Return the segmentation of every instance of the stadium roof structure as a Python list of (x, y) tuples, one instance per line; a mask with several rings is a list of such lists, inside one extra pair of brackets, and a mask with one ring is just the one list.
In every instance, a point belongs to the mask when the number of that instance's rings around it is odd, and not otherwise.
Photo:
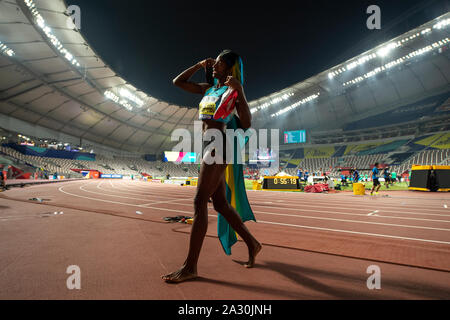
[(447, 13), (367, 51), (340, 64), (280, 91), (250, 102), (250, 108), (256, 119), (260, 119), (259, 126), (284, 128), (309, 129), (320, 131), (342, 128), (348, 123), (391, 110), (429, 96), (450, 91), (450, 12)]
[[(64, 0), (2, 0), (0, 4), (0, 114), (92, 142), (128, 152), (153, 153), (170, 149), (173, 144), (170, 138), (172, 131), (177, 128), (185, 128), (192, 131), (194, 121), (197, 117), (197, 109), (173, 105), (152, 97), (150, 92), (143, 92), (129, 83), (108, 66), (90, 46), (67, 14), (67, 6)], [(408, 99), (440, 90), (449, 90), (450, 69), (448, 28), (450, 19), (450, 13), (449, 13), (339, 65), (273, 94), (250, 102), (251, 109), (258, 127), (271, 122), (272, 127), (280, 120), (279, 127), (295, 126), (303, 128), (336, 124), (338, 119), (345, 117), (349, 120), (367, 113), (375, 108), (380, 112)]]
[(10, 0), (0, 2), (0, 40), (10, 51), (0, 54), (0, 110), (3, 114), (87, 140), (119, 149), (135, 152), (146, 152), (163, 148), (165, 143), (170, 143), (170, 135), (174, 128), (186, 128), (192, 130), (193, 122), (198, 110), (174, 105), (158, 100), (134, 87), (108, 66), (88, 44), (66, 13), (67, 7), (63, 0), (46, 1), (42, 0)]

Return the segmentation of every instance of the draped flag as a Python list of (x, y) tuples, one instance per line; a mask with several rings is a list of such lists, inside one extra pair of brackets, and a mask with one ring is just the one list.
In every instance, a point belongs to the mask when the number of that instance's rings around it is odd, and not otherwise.
[[(228, 164), (225, 171), (226, 189), (226, 196), (229, 203), (239, 214), (243, 222), (250, 221), (256, 221), (247, 197), (243, 173), (243, 164), (237, 164), (237, 157), (241, 155), (241, 151), (245, 146), (249, 139), (241, 136), (236, 138), (233, 142), (234, 154), (234, 160), (232, 164)], [(224, 217), (219, 212), (218, 217), (218, 236), (224, 250), (227, 255), (231, 255), (231, 248), (237, 241), (236, 233), (228, 223)], [(227, 125), (227, 129), (236, 129), (240, 128), (240, 123), (236, 115), (231, 120)]]

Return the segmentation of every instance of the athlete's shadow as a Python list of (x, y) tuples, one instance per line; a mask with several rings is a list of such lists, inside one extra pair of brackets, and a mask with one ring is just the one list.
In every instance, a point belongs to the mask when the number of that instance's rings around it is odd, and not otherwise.
[[(278, 262), (255, 263), (255, 268), (261, 268), (270, 270), (278, 273), (298, 284), (301, 290), (291, 290), (279, 289), (274, 286), (265, 286), (244, 284), (200, 277), (196, 280), (210, 283), (227, 286), (260, 293), (268, 293), (292, 299), (310, 299), (311, 295), (306, 291), (312, 290), (324, 293), (329, 295), (329, 299), (395, 299), (385, 294), (377, 296), (376, 292), (370, 292), (366, 287), (366, 281), (357, 275), (353, 277), (339, 273), (335, 273), (326, 271), (312, 269)], [(335, 287), (323, 283), (328, 280), (332, 281), (337, 280), (345, 280), (349, 282), (348, 288)], [(361, 291), (352, 289), (358, 280), (364, 288)], [(325, 280), (319, 281), (312, 278), (319, 276)], [(232, 260), (239, 264), (243, 265), (247, 262)], [(362, 293), (363, 290), (367, 290), (367, 293)]]
[(273, 287), (268, 286), (252, 285), (214, 279), (202, 277), (197, 277), (196, 281), (214, 284), (221, 286), (225, 286), (247, 291), (273, 295), (290, 299), (308, 299), (308, 296), (297, 291), (291, 291), (282, 289), (278, 289)]
[[(387, 294), (382, 290), (369, 290), (366, 286), (367, 278), (370, 274), (360, 274), (356, 271), (354, 274), (344, 273), (336, 271), (334, 272), (329, 268), (325, 269), (313, 268), (271, 261), (255, 264), (255, 268), (262, 268), (274, 271), (295, 282), (302, 287), (307, 287), (313, 290), (329, 294), (331, 299), (350, 299), (354, 300), (359, 299), (398, 299), (398, 296), (392, 296)], [(433, 299), (449, 299), (450, 295), (445, 285), (439, 287), (429, 284), (420, 284), (411, 279), (410, 281), (400, 280), (397, 281), (391, 278), (389, 282), (390, 287), (395, 287), (397, 291), (407, 294), (421, 295)], [(326, 285), (327, 281), (334, 283), (337, 281), (349, 283), (343, 289), (343, 285), (335, 286)], [(233, 261), (242, 265), (246, 262), (234, 260)], [(355, 290), (355, 286), (361, 289), (363, 290)], [(318, 278), (322, 280), (315, 280)]]
[[(302, 287), (308, 288), (329, 295), (331, 299), (385, 299), (390, 299), (385, 295), (377, 295), (376, 292), (371, 292), (366, 287), (366, 279), (357, 276), (359, 275), (350, 276), (337, 272), (333, 272), (329, 270), (322, 270), (309, 268), (302, 266), (288, 264), (278, 262), (268, 261), (260, 265), (263, 268), (269, 269), (276, 272), (293, 281)], [(349, 283), (346, 287), (340, 286), (335, 286), (326, 284), (328, 281), (332, 283), (336, 281), (345, 281)], [(355, 290), (354, 285), (358, 286), (358, 282), (362, 289), (363, 290)], [(367, 289), (367, 293), (361, 292)], [(320, 277), (320, 281), (316, 279)]]

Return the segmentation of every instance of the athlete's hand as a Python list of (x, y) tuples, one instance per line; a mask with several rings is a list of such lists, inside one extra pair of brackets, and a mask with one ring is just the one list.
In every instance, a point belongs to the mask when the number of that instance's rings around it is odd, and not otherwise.
[(239, 80), (238, 80), (232, 76), (228, 76), (224, 84), (230, 88), (236, 90), (242, 90), (242, 86)]
[(214, 64), (215, 64), (216, 60), (212, 58), (208, 58), (198, 63), (202, 66), (202, 67), (206, 69), (207, 67), (211, 67), (211, 69)]

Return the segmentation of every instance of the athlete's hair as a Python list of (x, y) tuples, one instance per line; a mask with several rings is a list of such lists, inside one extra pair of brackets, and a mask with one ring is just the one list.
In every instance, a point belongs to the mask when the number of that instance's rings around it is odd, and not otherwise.
[(379, 163), (377, 161), (375, 164), (375, 167), (378, 166)]
[(232, 68), (232, 76), (237, 79), (242, 83), (240, 84), (244, 84), (244, 83), (243, 63), (241, 57), (236, 53), (231, 50), (227, 49), (219, 53), (219, 57), (223, 59), (227, 65), (228, 67)]

